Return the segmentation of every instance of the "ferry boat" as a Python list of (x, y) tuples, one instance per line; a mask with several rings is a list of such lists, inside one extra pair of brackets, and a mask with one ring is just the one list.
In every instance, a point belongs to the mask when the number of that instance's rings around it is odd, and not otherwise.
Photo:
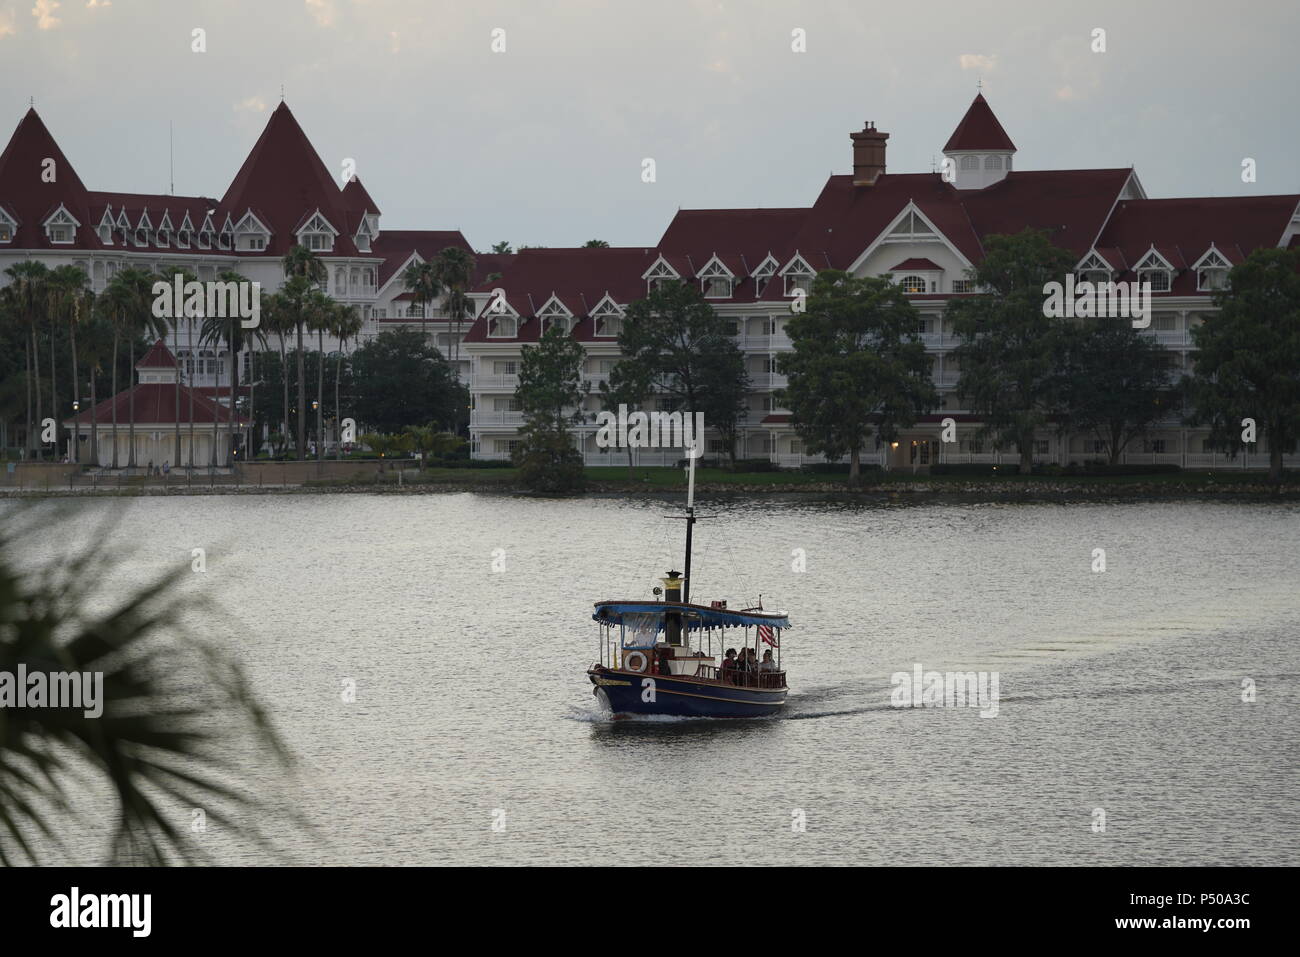
[[(655, 600), (610, 600), (595, 602), (593, 618), (600, 626), (599, 660), (586, 671), (598, 701), (616, 718), (664, 715), (703, 718), (737, 718), (766, 717), (779, 712), (789, 691), (780, 661), (782, 635), (792, 627), (785, 613), (763, 611), (760, 597), (757, 607), (731, 610), (724, 599), (705, 605), (690, 602), (692, 530), (696, 517), (694, 509), (695, 454), (689, 457), (684, 573), (671, 569), (654, 590)], [(735, 647), (735, 657), (724, 656), (724, 649)]]

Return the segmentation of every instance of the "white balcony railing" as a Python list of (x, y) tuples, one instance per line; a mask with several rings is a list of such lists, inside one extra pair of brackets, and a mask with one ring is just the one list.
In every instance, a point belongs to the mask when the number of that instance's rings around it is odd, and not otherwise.
[(473, 391), (500, 390), (506, 390), (513, 391), (518, 387), (519, 381), (518, 375), (474, 373), (470, 384)]
[(501, 427), (511, 427), (518, 428), (523, 426), (524, 422), (523, 412), (517, 411), (480, 410), (476, 409), (471, 411), (470, 422), (471, 427), (484, 427), (488, 426)]

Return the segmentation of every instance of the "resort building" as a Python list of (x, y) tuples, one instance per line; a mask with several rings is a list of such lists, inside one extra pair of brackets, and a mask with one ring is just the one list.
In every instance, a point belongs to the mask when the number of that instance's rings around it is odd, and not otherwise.
[[(917, 174), (887, 171), (888, 135), (869, 123), (851, 133), (844, 174), (830, 176), (809, 207), (680, 210), (654, 245), (629, 248), (525, 249), (514, 255), (475, 254), (474, 316), (457, 329), (440, 303), (425, 317), (401, 280), (404, 269), (449, 247), (472, 249), (459, 230), (383, 230), (380, 210), (358, 178), (335, 182), (285, 103), (280, 103), (221, 198), (96, 192), (86, 188), (34, 109), (23, 117), (0, 158), (0, 271), (24, 259), (81, 266), (98, 292), (122, 269), (136, 267), (163, 274), (184, 267), (205, 281), (231, 270), (273, 292), (283, 283), (281, 258), (296, 243), (314, 250), (327, 266), (326, 292), (356, 306), (364, 321), (362, 341), (395, 324), (424, 329), (472, 392), (470, 435), (475, 457), (505, 459), (518, 441), (522, 418), (515, 395), (521, 350), (557, 323), (586, 349), (584, 376), (595, 393), (620, 357), (617, 338), (626, 308), (666, 280), (692, 283), (730, 324), (745, 357), (751, 388), (737, 455), (795, 466), (811, 461), (775, 395), (785, 384), (776, 358), (791, 347), (784, 328), (793, 304), (821, 269), (836, 268), (858, 276), (892, 276), (921, 312), (919, 333), (931, 355), (941, 404), (896, 442), (870, 450), (863, 460), (894, 468), (926, 468), (935, 462), (1013, 462), (1018, 454), (975, 438), (980, 422), (956, 397), (955, 336), (942, 314), (951, 298), (973, 294), (968, 270), (981, 260), (987, 236), (1042, 228), (1074, 258), (1079, 279), (1150, 282), (1153, 292), (1151, 335), (1171, 352), (1171, 376), (1190, 369), (1191, 332), (1213, 308), (1211, 294), (1254, 248), (1300, 246), (1300, 195), (1150, 200), (1134, 169), (1031, 170), (1019, 167), (1013, 142), (982, 95), (976, 97), (943, 147), (944, 169)], [(1128, 461), (1170, 463), (1189, 467), (1264, 466), (1266, 449), (1231, 462), (1172, 414), (1125, 454)], [(230, 355), (200, 343), (183, 319), (166, 339), (182, 385), (229, 407)], [(1103, 455), (1093, 437), (1044, 432), (1035, 438), (1035, 459), (1065, 464)], [(587, 401), (591, 421), (575, 428), (575, 439), (590, 464), (623, 464), (623, 454), (596, 447), (595, 396)], [(958, 443), (940, 443), (941, 419), (951, 416), (958, 425)], [(640, 452), (642, 463), (676, 461), (679, 451)], [(708, 434), (710, 454), (724, 453), (716, 435)], [(248, 383), (247, 354), (239, 378)]]

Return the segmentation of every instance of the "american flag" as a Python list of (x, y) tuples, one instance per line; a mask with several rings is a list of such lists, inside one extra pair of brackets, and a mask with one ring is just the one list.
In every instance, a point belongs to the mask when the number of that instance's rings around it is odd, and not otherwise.
[(758, 637), (766, 644), (776, 647), (777, 643), (775, 639), (772, 626), (766, 625), (757, 625), (757, 631)]

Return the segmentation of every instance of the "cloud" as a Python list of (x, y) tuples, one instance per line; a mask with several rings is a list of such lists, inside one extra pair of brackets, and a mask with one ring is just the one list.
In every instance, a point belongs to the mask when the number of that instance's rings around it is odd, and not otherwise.
[(320, 27), (331, 27), (334, 23), (335, 11), (331, 0), (304, 0), (306, 8), (313, 16)]
[(233, 106), (234, 112), (249, 112), (256, 113), (265, 112), (267, 108), (267, 103), (259, 96), (253, 95), (238, 103)]
[(112, 6), (112, 0), (87, 0), (86, 7), (89, 9), (102, 8)]
[(390, 31), (390, 53), (397, 54), (400, 50), (400, 36), (398, 31)]
[(56, 0), (35, 0), (35, 5), (32, 10), (32, 14), (37, 20), (37, 25), (40, 30), (50, 30), (56, 28), (62, 21), (53, 14), (62, 5)]
[(997, 67), (998, 55), (989, 56), (981, 54), (962, 54), (958, 57), (961, 70), (977, 70), (983, 72), (993, 72)]
[(0, 37), (16, 33), (15, 26), (14, 15), (12, 11), (0, 11)]

